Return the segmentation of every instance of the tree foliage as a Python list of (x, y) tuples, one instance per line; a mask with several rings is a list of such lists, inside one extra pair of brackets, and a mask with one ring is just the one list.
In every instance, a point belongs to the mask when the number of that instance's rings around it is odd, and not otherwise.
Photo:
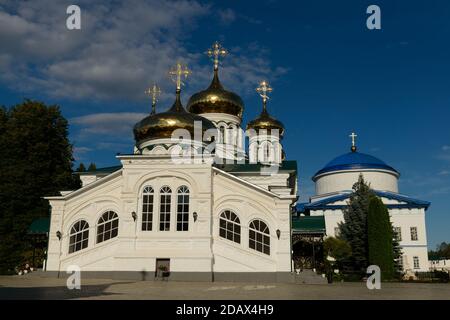
[(34, 219), (49, 216), (49, 206), (47, 201), (41, 198), (44, 196), (57, 195), (60, 190), (77, 189), (80, 185), (79, 178), (72, 175), (72, 147), (68, 139), (68, 121), (62, 116), (58, 106), (47, 106), (40, 102), (26, 100), (21, 104), (14, 106), (9, 109), (0, 108), (0, 233), (0, 272), (7, 272), (23, 261), (23, 254), (28, 245), (26, 234), (28, 228)]
[(96, 171), (96, 167), (95, 163), (90, 163), (89, 168), (88, 166), (88, 171)]
[(333, 237), (328, 237), (323, 241), (323, 246), (325, 254), (333, 258), (338, 262), (344, 261), (344, 260), (349, 258), (351, 255), (351, 248), (348, 242), (342, 239)]
[(380, 267), (382, 279), (387, 280), (393, 278), (394, 274), (393, 237), (393, 230), (389, 215), (388, 209), (378, 197), (372, 197), (369, 204), (367, 220), (368, 232), (368, 259), (370, 265), (376, 265)]
[(353, 192), (349, 199), (347, 207), (343, 210), (344, 218), (344, 222), (339, 224), (340, 232), (340, 237), (344, 240), (348, 242), (351, 248), (352, 254), (350, 258), (351, 264), (355, 271), (365, 273), (365, 270), (368, 265), (368, 249), (367, 226), (367, 216), (370, 199), (375, 196), (361, 174), (358, 179), (358, 180), (353, 186)]
[(81, 162), (76, 170), (76, 172), (85, 172), (86, 170), (86, 168), (84, 164), (82, 163)]
[(442, 243), (438, 245), (434, 251), (432, 250), (429, 251), (428, 254), (430, 260), (446, 259), (450, 259), (450, 243), (442, 242)]

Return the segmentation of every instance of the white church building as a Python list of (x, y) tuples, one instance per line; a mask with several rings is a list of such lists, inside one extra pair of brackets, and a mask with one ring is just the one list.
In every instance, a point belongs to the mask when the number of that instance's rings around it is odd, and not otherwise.
[(182, 80), (190, 72), (179, 63), (172, 72), (176, 86), (175, 102), (167, 111), (158, 113), (155, 109), (158, 87), (148, 91), (153, 97), (152, 112), (134, 126), (135, 147), (132, 153), (117, 155), (121, 165), (79, 174), (83, 185), (79, 190), (61, 192), (60, 196), (47, 197), (51, 206), (50, 228), (46, 267), (47, 272), (64, 274), (69, 267), (74, 265), (80, 267), (82, 272), (96, 277), (150, 279), (160, 276), (175, 280), (203, 280), (252, 279), (277, 280), (290, 279), (294, 270), (292, 245), (293, 221), (301, 215), (320, 217), (325, 220), (324, 236), (336, 236), (337, 223), (343, 219), (342, 211), (353, 185), (361, 172), (388, 207), (403, 250), (403, 265), (405, 269), (424, 270), (428, 268), (425, 211), (430, 203), (413, 199), (398, 193), (398, 172), (380, 160), (355, 150), (332, 161), (315, 175), (316, 193), (307, 204), (298, 204), (297, 175), (297, 162), (286, 158), (281, 144), (285, 129), (282, 123), (269, 115), (266, 104), (271, 89), (267, 82), (261, 82), (257, 90), (262, 98), (263, 104), (260, 116), (247, 124), (248, 148), (246, 148), (242, 120), (244, 104), (239, 96), (225, 89), (219, 80), (219, 58), (227, 52), (216, 42), (208, 52), (214, 61), (213, 80), (207, 89), (193, 95), (184, 109), (180, 95)]
[(209, 52), (214, 58), (214, 73), (211, 85), (205, 90), (193, 95), (188, 102), (186, 110), (180, 101), (181, 79), (190, 73), (179, 63), (172, 72), (176, 86), (176, 99), (167, 112), (155, 113), (155, 94), (152, 112), (134, 126), (135, 145), (133, 154), (117, 156), (122, 165), (80, 174), (83, 185), (80, 189), (47, 198), (52, 206), (46, 271), (65, 272), (70, 265), (80, 266), (82, 272), (96, 276), (128, 278), (149, 277), (160, 274), (175, 279), (195, 280), (246, 279), (250, 276), (276, 280), (290, 275), (292, 270), (291, 257), (291, 214), (297, 199), (297, 174), (296, 161), (286, 161), (280, 144), (284, 130), (282, 123), (270, 116), (266, 108), (267, 94), (272, 89), (263, 81), (257, 91), (263, 96), (263, 110), (260, 116), (247, 125), (247, 129), (260, 133), (249, 138), (249, 155), (244, 150), (244, 138), (241, 127), (244, 104), (239, 96), (223, 88), (218, 75), (218, 58), (226, 52), (217, 42)]
[(299, 218), (305, 215), (309, 216), (313, 219), (324, 220), (324, 231), (327, 236), (339, 236), (338, 224), (344, 221), (343, 209), (347, 206), (348, 200), (352, 192), (352, 187), (361, 173), (374, 192), (388, 208), (395, 235), (399, 243), (402, 253), (399, 263), (405, 273), (411, 274), (417, 271), (429, 271), (425, 213), (429, 206), (429, 202), (412, 198), (399, 193), (398, 182), (400, 173), (392, 167), (374, 156), (358, 152), (355, 143), (356, 134), (352, 133), (353, 144), (350, 152), (337, 157), (328, 163), (314, 175), (312, 179), (315, 183), (315, 195), (311, 197), (308, 203), (297, 204), (297, 214)]

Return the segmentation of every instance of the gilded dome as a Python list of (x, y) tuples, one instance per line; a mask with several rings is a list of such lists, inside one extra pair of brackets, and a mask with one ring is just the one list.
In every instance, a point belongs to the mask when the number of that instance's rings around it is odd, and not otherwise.
[(242, 118), (244, 108), (244, 104), (241, 98), (236, 94), (230, 91), (225, 90), (219, 80), (217, 68), (215, 69), (213, 79), (210, 85), (207, 89), (193, 95), (189, 100), (187, 107), (188, 111), (196, 114), (211, 113), (224, 113), (234, 115)]
[(262, 112), (256, 119), (255, 119), (251, 121), (247, 124), (247, 130), (252, 129), (256, 130), (257, 132), (261, 129), (269, 130), (274, 129), (278, 129), (279, 131), (280, 136), (283, 136), (284, 132), (284, 125), (278, 120), (269, 115), (265, 107), (265, 105)]
[(133, 130), (135, 139), (137, 144), (141, 143), (147, 140), (155, 139), (168, 138), (170, 139), (174, 130), (179, 129), (184, 129), (188, 130), (193, 138), (195, 138), (194, 131), (194, 124), (196, 120), (202, 123), (202, 136), (205, 131), (209, 129), (216, 129), (215, 125), (207, 119), (198, 115), (186, 111), (182, 105), (179, 92), (177, 90), (176, 99), (172, 107), (168, 111), (147, 116), (135, 125)]

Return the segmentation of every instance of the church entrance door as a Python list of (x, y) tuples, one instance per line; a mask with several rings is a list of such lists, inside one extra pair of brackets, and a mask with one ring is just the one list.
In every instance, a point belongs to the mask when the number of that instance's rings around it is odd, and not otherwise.
[(155, 277), (160, 278), (167, 278), (170, 274), (170, 259), (166, 258), (162, 259), (156, 259), (156, 264)]

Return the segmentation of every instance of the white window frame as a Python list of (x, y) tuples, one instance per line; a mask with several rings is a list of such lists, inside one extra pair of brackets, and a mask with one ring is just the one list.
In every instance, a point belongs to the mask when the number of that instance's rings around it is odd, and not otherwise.
[(417, 256), (413, 256), (413, 265), (414, 269), (420, 269), (420, 264), (419, 257)]
[[(160, 188), (159, 197), (160, 201), (159, 208), (160, 206), (159, 215), (159, 226), (158, 230), (161, 231), (170, 231), (172, 203), (171, 204), (172, 198), (172, 189), (168, 186), (164, 186)], [(165, 200), (163, 203), (163, 195)]]
[(143, 190), (142, 199), (142, 205), (141, 210), (142, 208), (141, 217), (142, 217), (141, 228), (142, 231), (153, 231), (154, 212), (155, 198), (155, 194), (154, 190), (152, 186), (145, 186)]
[(393, 232), (394, 230), (394, 235), (395, 239), (399, 242), (402, 241), (402, 234), (401, 227), (394, 227), (393, 230), (394, 228)]
[(235, 243), (240, 244), (242, 239), (242, 230), (239, 217), (234, 211), (230, 210), (225, 210), (220, 213), (219, 219), (219, 237)]
[[(69, 237), (69, 252), (67, 253), (71, 254), (84, 249), (88, 247), (89, 237), (89, 223), (85, 220), (79, 220), (73, 224), (70, 230)], [(78, 244), (80, 244), (80, 248), (78, 250), (77, 247)], [(73, 243), (72, 244), (72, 239), (74, 239)]]
[[(262, 253), (270, 256), (270, 231), (267, 224), (261, 220), (256, 219), (249, 222), (249, 248)], [(252, 237), (252, 233), (256, 236)], [(254, 244), (252, 247), (252, 242)], [(260, 239), (257, 238), (260, 237)]]
[[(176, 231), (189, 231), (189, 223), (190, 201), (190, 191), (187, 186), (183, 185), (178, 188), (176, 198), (177, 196), (177, 204), (176, 208), (177, 212), (176, 223)], [(181, 204), (180, 202), (180, 196), (181, 198)], [(181, 205), (181, 211), (179, 210)], [(181, 228), (178, 227), (181, 226)]]
[(418, 241), (418, 231), (417, 227), (410, 227), (411, 241)]
[[(98, 244), (109, 240), (114, 238), (118, 236), (119, 222), (119, 218), (117, 213), (111, 210), (110, 210), (103, 213), (99, 219), (97, 225), (96, 243)], [(102, 228), (102, 231), (99, 229)]]

